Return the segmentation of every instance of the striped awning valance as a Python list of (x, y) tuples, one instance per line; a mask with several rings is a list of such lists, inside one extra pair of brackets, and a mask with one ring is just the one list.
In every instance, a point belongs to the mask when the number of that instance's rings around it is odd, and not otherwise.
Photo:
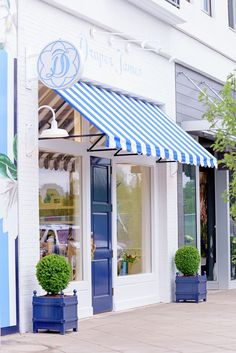
[(76, 156), (66, 154), (58, 153), (53, 153), (41, 151), (40, 153), (39, 151), (39, 168), (43, 168), (53, 170), (65, 171), (74, 172), (76, 168), (75, 167)]
[(129, 152), (147, 155), (182, 163), (212, 167), (217, 166), (217, 159), (212, 155), (172, 120), (156, 105), (131, 97), (81, 82), (77, 82), (74, 86), (64, 90), (57, 91), (64, 99), (107, 136), (106, 147), (121, 149)]

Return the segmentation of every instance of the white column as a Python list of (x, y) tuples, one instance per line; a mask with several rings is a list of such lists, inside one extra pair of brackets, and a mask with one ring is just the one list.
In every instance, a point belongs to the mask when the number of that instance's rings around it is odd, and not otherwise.
[(174, 256), (178, 246), (178, 232), (177, 209), (177, 163), (159, 163), (157, 166), (157, 185), (158, 203), (157, 207), (158, 227), (157, 225), (158, 247), (159, 279), (160, 297), (160, 301), (164, 302), (168, 302), (174, 299), (174, 287), (175, 273)]
[[(39, 32), (37, 23), (34, 23), (30, 31), (25, 30), (25, 25), (27, 18), (27, 13), (25, 10), (25, 2), (18, 3), (18, 59), (17, 64), (18, 70), (18, 87), (17, 91), (18, 105), (18, 173), (19, 191), (18, 195), (19, 201), (19, 316), (20, 320), (19, 324), (21, 333), (32, 330), (32, 293), (34, 289), (39, 289), (35, 274), (35, 266), (39, 259), (39, 217), (38, 194), (38, 92), (38, 80), (32, 81), (31, 89), (26, 89), (26, 70), (25, 49), (28, 44), (29, 38), (36, 37)], [(34, 52), (34, 48), (31, 45), (30, 49)]]
[(228, 187), (228, 176), (229, 172), (224, 170), (215, 170), (215, 191), (216, 213), (216, 247), (217, 252), (216, 253), (217, 257), (216, 260), (218, 272), (218, 277), (219, 289), (224, 289), (229, 287), (230, 275), (230, 226), (229, 207), (229, 203), (223, 200), (222, 194)]

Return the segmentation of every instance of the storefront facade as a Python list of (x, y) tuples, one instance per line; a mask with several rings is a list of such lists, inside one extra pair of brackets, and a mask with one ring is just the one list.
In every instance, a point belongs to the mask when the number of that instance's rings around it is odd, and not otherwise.
[[(179, 223), (179, 245), (188, 244), (193, 244), (197, 246), (201, 253), (201, 269), (202, 273), (206, 272), (208, 280), (208, 287), (214, 289), (219, 289), (234, 288), (235, 273), (234, 254), (235, 231), (233, 226), (233, 222), (230, 217), (229, 204), (223, 200), (223, 193), (228, 187), (230, 175), (228, 170), (221, 166), (215, 170), (191, 167), (179, 166), (178, 177), (178, 201)], [(200, 73), (180, 65), (176, 65), (176, 73), (177, 121), (183, 128), (191, 134), (206, 148), (213, 153), (212, 147), (215, 132), (211, 127), (209, 122), (203, 119), (204, 103), (199, 102), (199, 96), (203, 91), (207, 93), (211, 100), (222, 100), (220, 91), (224, 85)]]
[[(97, 129), (82, 116), (68, 106), (60, 109), (61, 97), (44, 87), (36, 80), (30, 80), (36, 73), (29, 73), (28, 82), (21, 81), (23, 93), (19, 99), (22, 140), (25, 133), (25, 124), (35, 116), (31, 130), (28, 134), (29, 144), (28, 157), (22, 142), (19, 153), (24, 160), (24, 170), (18, 171), (22, 181), (19, 189), (20, 209), (30, 209), (30, 215), (21, 213), (20, 227), (22, 236), (20, 249), (22, 262), (20, 284), (22, 291), (20, 299), (20, 331), (31, 330), (31, 291), (36, 288), (41, 293), (35, 278), (35, 265), (40, 257), (47, 253), (54, 252), (65, 253), (73, 268), (73, 277), (67, 292), (77, 289), (79, 297), (79, 317), (83, 318), (98, 312), (126, 309), (171, 300), (174, 274), (172, 270), (172, 258), (177, 245), (175, 231), (177, 223), (176, 202), (176, 163), (169, 167), (165, 164), (156, 165), (156, 158), (139, 155), (123, 156), (114, 156), (114, 151), (92, 152), (86, 150), (92, 145), (88, 138), (80, 138), (80, 141), (66, 140), (41, 140), (37, 142), (38, 135), (37, 112), (38, 106), (47, 104), (56, 109), (59, 124), (75, 134), (86, 134)], [(56, 39), (61, 31), (61, 23), (65, 23), (63, 34), (63, 39), (70, 41), (84, 53), (84, 76), (86, 81), (91, 83), (136, 97), (140, 97), (162, 104), (167, 112), (173, 116), (174, 92), (174, 76), (169, 67), (175, 68), (166, 59), (132, 45), (129, 54), (125, 50), (125, 44), (118, 40), (111, 46), (108, 42), (109, 36), (103, 34), (104, 30), (94, 24), (44, 3), (31, 1), (27, 6), (29, 13), (43, 13), (43, 23), (36, 20), (28, 21), (24, 10), (21, 17), (22, 30), (19, 26), (19, 61), (26, 55), (20, 49), (27, 46), (35, 57), (29, 59), (29, 65), (33, 63), (44, 46)], [(51, 117), (47, 109), (39, 111), (39, 133), (48, 127), (47, 122)], [(121, 259), (125, 256), (136, 258), (134, 263), (125, 268)], [(168, 225), (167, 215), (170, 211), (173, 215), (172, 223)], [(164, 205), (161, 212), (157, 212), (159, 201)], [(99, 233), (100, 238), (95, 241), (92, 237)], [(168, 77), (167, 85), (163, 87), (164, 78)], [(167, 202), (167, 196), (171, 192), (171, 202)], [(34, 33), (41, 33), (36, 42)], [(152, 79), (154, 74), (161, 79), (157, 81)], [(176, 242), (168, 242), (169, 237), (175, 238)], [(26, 174), (30, 180), (30, 187), (26, 181)], [(37, 236), (40, 227), (40, 245)], [(67, 123), (63, 124), (67, 113)], [(164, 265), (165, 270), (159, 270)], [(169, 96), (173, 97), (172, 104)], [(91, 36), (91, 29), (95, 32)]]
[[(91, 150), (97, 134), (103, 133), (95, 123), (90, 121), (84, 112), (78, 111), (64, 95), (43, 85), (38, 78), (36, 66), (38, 55), (48, 43), (61, 39), (71, 42), (82, 52), (84, 64), (82, 80), (92, 87), (102, 87), (106, 92), (114, 92), (143, 101), (147, 104), (153, 103), (165, 112), (174, 120), (176, 115), (175, 61), (189, 63), (203, 72), (222, 80), (232, 68), (232, 63), (226, 60), (224, 70), (219, 71), (217, 65), (211, 65), (191, 57), (189, 50), (185, 50), (186, 35), (174, 30), (174, 26), (184, 23), (184, 18), (174, 7), (163, 0), (163, 10), (152, 16), (130, 2), (116, 1), (102, 2), (100, 8), (73, 2), (65, 5), (63, 1), (45, 1), (23, 0), (18, 3), (18, 77), (17, 105), (18, 109), (18, 165), (19, 269), (19, 289), (15, 294), (19, 299), (19, 332), (31, 331), (31, 297), (34, 289), (42, 293), (35, 278), (35, 265), (41, 257), (53, 252), (65, 256), (71, 264), (73, 270), (70, 284), (66, 292), (70, 293), (76, 288), (79, 296), (79, 318), (87, 317), (100, 312), (117, 311), (160, 302), (168, 302), (174, 299), (174, 282), (175, 272), (173, 257), (178, 245), (178, 205), (177, 200), (178, 162), (157, 163), (157, 158), (140, 153), (136, 154), (122, 152), (118, 155), (104, 146), (104, 139)], [(47, 109), (38, 110), (43, 104), (55, 109), (59, 127), (67, 130), (70, 135), (81, 135), (70, 139), (38, 139), (39, 135), (48, 128), (51, 121), (51, 112)], [(192, 40), (192, 51), (197, 50), (200, 55), (204, 53), (205, 45)], [(195, 180), (194, 169), (189, 164), (185, 168), (189, 178)], [(211, 49), (209, 61), (216, 53)], [(196, 232), (195, 243), (200, 242)], [(98, 108), (101, 102), (94, 101)], [(180, 44), (175, 47), (176, 39)], [(128, 265), (126, 259), (132, 259)]]

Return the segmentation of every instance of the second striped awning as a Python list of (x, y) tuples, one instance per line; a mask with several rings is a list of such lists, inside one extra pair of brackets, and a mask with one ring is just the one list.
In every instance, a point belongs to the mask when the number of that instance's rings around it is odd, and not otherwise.
[(106, 146), (110, 148), (115, 148), (134, 153), (136, 153), (198, 166), (213, 167), (217, 166), (217, 159), (212, 155), (172, 120), (156, 105), (102, 88), (97, 87), (83, 82), (78, 82), (73, 86), (64, 90), (57, 91), (66, 101), (83, 115), (88, 120), (107, 136)]

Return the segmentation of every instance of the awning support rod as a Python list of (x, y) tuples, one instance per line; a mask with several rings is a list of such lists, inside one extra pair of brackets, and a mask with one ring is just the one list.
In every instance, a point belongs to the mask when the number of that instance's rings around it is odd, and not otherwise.
[(164, 160), (163, 162), (162, 158), (158, 158), (160, 159), (156, 160), (156, 163), (162, 164), (165, 163), (177, 163), (177, 161), (168, 161)]
[(217, 98), (219, 98), (222, 102), (223, 100), (223, 99), (220, 94), (219, 94), (215, 91), (216, 90), (212, 88), (207, 82), (203, 81), (200, 83), (203, 84), (209, 88), (211, 92), (215, 94)]
[(121, 153), (119, 152), (123, 150), (121, 149), (120, 149), (116, 151), (114, 155), (115, 156), (129, 156), (138, 155), (142, 155), (142, 153)]
[(206, 92), (199, 87), (187, 74), (184, 73), (186, 72), (180, 71), (182, 72), (178, 72), (178, 75), (182, 74), (188, 81), (192, 83), (192, 85), (196, 88), (206, 97), (208, 97), (208, 100), (213, 104), (216, 105), (214, 101), (209, 97), (208, 96)]
[(115, 151), (118, 149), (116, 148), (100, 148), (94, 149), (94, 148), (102, 139), (105, 135), (106, 134), (101, 134), (99, 138), (87, 149), (87, 152), (93, 152), (108, 151)]

